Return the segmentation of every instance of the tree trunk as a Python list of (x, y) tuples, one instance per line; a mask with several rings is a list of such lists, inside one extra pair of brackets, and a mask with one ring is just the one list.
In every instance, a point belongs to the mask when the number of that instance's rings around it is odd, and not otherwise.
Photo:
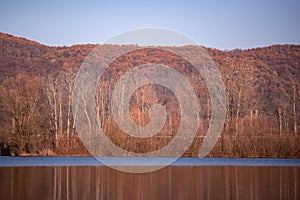
[(241, 103), (242, 89), (242, 85), (241, 88), (240, 87), (238, 96), (237, 109), (236, 113), (235, 128), (235, 134), (237, 137), (238, 133), (238, 123), (240, 111)]
[(55, 141), (56, 139), (55, 143), (57, 143), (58, 135), (58, 122), (57, 107), (56, 91), (53, 95), (53, 99), (54, 103), (53, 108), (54, 106), (54, 119), (55, 123), (54, 121), (55, 125)]
[(279, 124), (279, 133), (281, 137), (282, 135), (282, 112), (281, 108), (278, 108), (278, 112)]
[(15, 119), (16, 118), (12, 117), (12, 132), (14, 135), (15, 131)]
[(296, 105), (296, 86), (294, 82), (293, 83), (293, 111), (294, 127), (294, 133), (296, 136), (297, 132), (297, 120)]
[(59, 98), (59, 132), (62, 136), (63, 132), (63, 118), (62, 103), (62, 91), (60, 91)]
[(253, 132), (253, 112), (255, 111), (250, 109), (250, 129), (251, 135)]
[(209, 127), (210, 117), (210, 106), (211, 108), (210, 103), (210, 97), (211, 96), (207, 95), (207, 118), (205, 126), (205, 128), (208, 128)]
[(71, 117), (71, 94), (68, 94), (68, 104), (67, 119), (67, 135), (69, 138), (70, 133), (70, 129)]

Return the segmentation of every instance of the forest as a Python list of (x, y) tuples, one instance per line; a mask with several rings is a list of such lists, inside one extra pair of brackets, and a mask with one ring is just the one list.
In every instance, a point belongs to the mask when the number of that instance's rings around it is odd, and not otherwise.
[[(36, 42), (6, 34), (0, 32), (0, 155), (89, 155), (77, 134), (75, 121), (72, 111), (72, 95), (76, 73), (87, 55), (96, 45), (92, 44), (56, 47), (43, 45)], [(213, 150), (209, 153), (208, 157), (269, 157), (300, 158), (300, 45), (283, 44), (244, 50), (239, 49), (229, 50), (221, 50), (203, 47), (209, 54), (220, 71), (226, 90), (226, 118), (222, 132)], [(144, 152), (153, 151), (167, 145), (175, 135), (179, 125), (180, 117), (180, 110), (177, 99), (171, 91), (159, 85), (151, 84), (139, 88), (133, 95), (130, 101), (130, 113), (133, 120), (136, 124), (143, 126), (149, 123), (149, 106), (158, 103), (164, 105), (167, 111), (167, 122), (161, 131), (153, 137), (143, 139), (132, 137), (126, 134), (119, 128), (114, 120), (110, 105), (110, 95), (118, 79), (133, 67), (147, 63), (155, 63), (171, 66), (185, 76), (190, 82), (201, 104), (200, 121), (196, 136), (192, 144), (183, 155), (187, 157), (197, 156), (210, 121), (211, 113), (211, 102), (207, 88), (200, 74), (195, 71), (190, 63), (170, 51), (153, 48), (143, 48), (128, 53), (117, 58), (104, 73), (98, 83), (95, 97), (97, 116), (106, 135), (118, 146), (131, 152)], [(103, 45), (107, 56), (116, 55), (122, 48), (133, 49), (132, 46)], [(197, 56), (196, 51), (201, 46), (184, 46), (180, 47), (167, 47), (171, 50), (175, 48), (180, 51)]]

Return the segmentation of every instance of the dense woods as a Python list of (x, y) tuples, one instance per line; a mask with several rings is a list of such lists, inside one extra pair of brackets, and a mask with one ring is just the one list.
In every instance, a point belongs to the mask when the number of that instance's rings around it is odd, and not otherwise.
[[(39, 155), (64, 154), (88, 154), (77, 135), (72, 110), (72, 94), (76, 72), (85, 58), (96, 45), (77, 45), (69, 47), (51, 47), (39, 44), (35, 42), (1, 33), (0, 35), (0, 154), (20, 155), (24, 154)], [(273, 46), (243, 50), (222, 51), (205, 47), (221, 72), (226, 89), (227, 100), (226, 109), (226, 122), (217, 144), (209, 156), (226, 157), (300, 157), (300, 45), (273, 45)], [(180, 109), (177, 99), (171, 91), (161, 86), (153, 84), (141, 87), (133, 95), (130, 102), (130, 111), (133, 121), (139, 125), (145, 125), (149, 123), (149, 106), (158, 103), (164, 105), (168, 115), (166, 124), (160, 133), (150, 138), (140, 139), (128, 136), (117, 125), (113, 118), (111, 111), (109, 99), (115, 84), (124, 73), (136, 66), (147, 63), (159, 63), (173, 67), (187, 78), (195, 90), (201, 106), (200, 121), (196, 138), (184, 156), (197, 156), (210, 120), (211, 109), (208, 91), (199, 73), (186, 60), (168, 51), (146, 48), (133, 51), (116, 59), (104, 73), (97, 86), (96, 98), (98, 119), (101, 123), (105, 133), (115, 144), (129, 151), (138, 152), (152, 151), (162, 147), (169, 143), (176, 133), (180, 118)], [(119, 52), (121, 48), (134, 49), (130, 46), (104, 45), (106, 55), (110, 56)], [(199, 46), (185, 46), (183, 47), (170, 47), (196, 56), (195, 51)]]

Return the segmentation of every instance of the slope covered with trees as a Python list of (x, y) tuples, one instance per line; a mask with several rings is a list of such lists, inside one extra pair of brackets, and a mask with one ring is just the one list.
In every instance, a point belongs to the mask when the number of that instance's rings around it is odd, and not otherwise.
[[(0, 97), (1, 108), (0, 119), (0, 146), (1, 154), (48, 154), (52, 152), (60, 154), (88, 154), (77, 135), (71, 107), (72, 103), (72, 93), (76, 72), (86, 56), (97, 45), (78, 45), (67, 47), (50, 47), (35, 42), (5, 34), (0, 32)], [(209, 156), (266, 157), (299, 157), (300, 153), (300, 105), (300, 45), (273, 45), (273, 46), (243, 50), (222, 51), (217, 49), (205, 48), (214, 61), (221, 72), (226, 89), (227, 100), (226, 109), (226, 121), (219, 141)], [(180, 107), (174, 94), (164, 87), (152, 84), (141, 87), (133, 95), (130, 102), (130, 111), (132, 119), (139, 125), (145, 125), (149, 123), (148, 107), (156, 103), (164, 105), (167, 109), (167, 121), (162, 131), (155, 136), (145, 139), (139, 139), (129, 136), (119, 129), (112, 115), (110, 105), (110, 95), (117, 80), (127, 71), (136, 66), (146, 63), (158, 63), (172, 66), (189, 80), (195, 90), (201, 106), (200, 121), (196, 138), (184, 156), (197, 156), (210, 120), (211, 114), (210, 100), (207, 89), (201, 77), (188, 62), (170, 52), (148, 48), (143, 49), (131, 52), (116, 59), (104, 73), (102, 78), (98, 83), (96, 99), (98, 120), (103, 124), (103, 130), (112, 141), (120, 147), (132, 152), (144, 152), (156, 150), (168, 144), (174, 136), (179, 125), (180, 117)], [(133, 49), (133, 46), (103, 45), (107, 56), (115, 55), (122, 48)], [(197, 56), (196, 51), (199, 46), (186, 46), (182, 47), (170, 47), (189, 54)]]

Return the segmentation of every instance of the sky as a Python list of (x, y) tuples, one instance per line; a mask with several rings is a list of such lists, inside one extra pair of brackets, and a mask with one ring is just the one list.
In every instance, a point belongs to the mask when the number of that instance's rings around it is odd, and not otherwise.
[(51, 46), (65, 46), (90, 43), (96, 44), (102, 43), (108, 39), (123, 32), (138, 28), (149, 27), (164, 28), (176, 31), (193, 39), (197, 44), (220, 49), (231, 49), (240, 48), (245, 49), (276, 44), (300, 44), (300, 0), (200, 0), (116, 0), (98, 1), (68, 0), (64, 1), (54, 0), (50, 1), (28, 0), (0, 0), (0, 31), (32, 40)]

